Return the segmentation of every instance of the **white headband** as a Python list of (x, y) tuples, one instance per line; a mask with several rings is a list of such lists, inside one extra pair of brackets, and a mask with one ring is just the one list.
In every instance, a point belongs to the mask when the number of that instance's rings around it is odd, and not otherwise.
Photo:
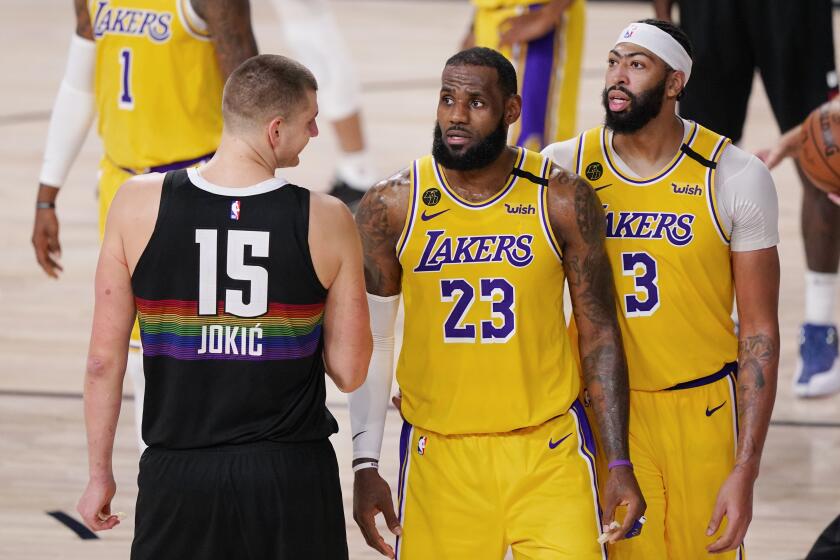
[(632, 23), (620, 33), (615, 45), (626, 42), (635, 44), (648, 50), (660, 58), (674, 70), (682, 71), (685, 75), (685, 83), (687, 84), (691, 73), (692, 61), (685, 48), (669, 34), (655, 26), (643, 23)]

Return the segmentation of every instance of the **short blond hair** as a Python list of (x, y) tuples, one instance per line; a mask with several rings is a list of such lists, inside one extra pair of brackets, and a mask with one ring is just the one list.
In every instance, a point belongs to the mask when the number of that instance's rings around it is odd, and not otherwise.
[(225, 126), (232, 130), (246, 130), (262, 124), (278, 116), (286, 118), (300, 107), (307, 97), (307, 93), (318, 89), (317, 82), (312, 73), (303, 65), (287, 57), (279, 55), (264, 54), (249, 58), (233, 71), (225, 84), (222, 103), (222, 112)]

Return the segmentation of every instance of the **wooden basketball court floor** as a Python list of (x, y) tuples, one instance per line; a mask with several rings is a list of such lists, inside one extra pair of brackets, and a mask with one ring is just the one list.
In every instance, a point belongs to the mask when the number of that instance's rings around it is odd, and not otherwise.
[[(65, 272), (58, 282), (47, 278), (37, 267), (30, 244), (33, 206), (48, 114), (63, 71), (68, 41), (74, 27), (71, 0), (5, 0), (0, 34), (3, 86), (0, 90), (0, 165), (2, 169), (0, 220), (0, 462), (0, 559), (126, 559), (132, 536), (138, 454), (134, 440), (132, 403), (126, 399), (117, 435), (114, 462), (118, 491), (112, 507), (130, 515), (119, 527), (95, 540), (81, 540), (74, 532), (47, 515), (46, 511), (63, 511), (75, 517), (75, 504), (85, 485), (87, 472), (81, 391), (92, 310), (92, 281), (97, 251), (95, 180), (100, 145), (91, 133), (58, 200)], [(753, 559), (792, 560), (803, 557), (824, 526), (840, 512), (840, 397), (803, 401), (791, 396), (790, 381), (795, 362), (798, 326), (803, 315), (803, 255), (799, 233), (800, 190), (791, 163), (785, 163), (774, 174), (779, 192), (782, 242), (781, 359), (779, 392), (755, 497), (754, 520), (746, 543)], [(363, 80), (363, 106), (370, 148), (382, 177), (400, 168), (429, 150), (440, 69), (447, 56), (455, 51), (471, 13), (467, 1), (342, 1), (332, 2)], [(584, 71), (579, 110), (579, 128), (597, 125), (601, 116), (599, 100), (606, 51), (625, 22), (651, 15), (649, 4), (596, 2), (589, 5)], [(332, 389), (327, 400), (342, 429), (333, 439), (340, 462), (351, 559), (378, 558), (365, 544), (352, 519), (349, 420), (344, 396)], [(336, 146), (330, 126), (321, 119), (322, 134), (304, 151), (301, 166), (285, 174), (300, 184), (321, 190), (329, 183)], [(762, 91), (752, 99), (744, 146), (750, 150), (765, 146), (779, 134)], [(266, 0), (252, 1), (257, 38), (263, 52), (287, 52), (272, 5)], [(381, 468), (393, 486), (396, 476), (399, 417), (390, 411)]]

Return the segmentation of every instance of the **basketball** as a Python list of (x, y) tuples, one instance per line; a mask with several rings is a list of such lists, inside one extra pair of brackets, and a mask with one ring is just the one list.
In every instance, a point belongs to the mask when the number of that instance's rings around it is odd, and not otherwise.
[(840, 98), (826, 103), (814, 110), (808, 117), (803, 126), (803, 144), (799, 159), (800, 164), (804, 172), (814, 183), (818, 188), (829, 193), (840, 194)]

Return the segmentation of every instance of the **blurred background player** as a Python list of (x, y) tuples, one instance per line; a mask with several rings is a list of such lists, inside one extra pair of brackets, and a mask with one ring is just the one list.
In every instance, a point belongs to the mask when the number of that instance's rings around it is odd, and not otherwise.
[[(210, 158), (218, 145), (222, 129), (221, 100), (225, 78), (243, 61), (258, 53), (251, 26), (248, 0), (104, 0), (93, 2), (75, 0), (76, 30), (71, 40), (66, 70), (51, 114), (37, 200), (32, 239), (38, 263), (48, 275), (56, 279), (61, 271), (59, 229), (55, 201), (96, 115), (104, 152), (100, 165), (98, 184), (100, 238), (103, 234), (108, 208), (119, 186), (135, 174), (166, 171), (191, 166)], [(134, 385), (138, 440), (143, 404), (144, 380), (139, 352), (130, 352), (128, 370)], [(132, 333), (132, 345), (139, 348), (139, 331), (136, 325)]]
[(312, 71), (319, 83), (318, 99), (322, 117), (330, 121), (334, 128), (339, 143), (340, 155), (336, 163), (334, 183), (329, 193), (345, 202), (351, 209), (355, 208), (367, 189), (379, 178), (375, 170), (365, 142), (361, 113), (360, 85), (357, 72), (340, 29), (326, 0), (272, 0), (279, 15), (284, 35), (296, 58)]
[[(837, 94), (837, 76), (835, 67), (831, 0), (813, 0), (793, 2), (786, 0), (678, 0), (681, 27), (687, 32), (695, 48), (694, 83), (680, 103), (680, 115), (703, 124), (737, 142), (741, 139), (754, 73), (759, 72), (777, 122), (783, 133), (800, 124), (811, 111)], [(802, 397), (825, 395), (840, 391), (840, 369), (835, 311), (838, 263), (840, 259), (840, 210), (803, 173), (797, 163), (797, 168), (803, 187), (801, 225), (807, 268), (805, 275), (805, 321), (801, 328), (798, 362), (793, 381), (795, 394)], [(654, 0), (657, 17), (670, 20), (673, 0)]]
[[(766, 167), (755, 157), (730, 144), (728, 139), (696, 123), (677, 117), (676, 104), (687, 82), (694, 86), (690, 43), (682, 29), (664, 21), (648, 20), (631, 24), (621, 33), (609, 53), (603, 97), (606, 124), (544, 150), (556, 162), (589, 178), (607, 213), (607, 249), (613, 269), (630, 380), (630, 454), (648, 506), (646, 527), (639, 537), (614, 544), (610, 557), (620, 560), (675, 560), (713, 558), (743, 559), (742, 543), (752, 517), (752, 496), (775, 397), (779, 344), (777, 311), (779, 282), (777, 203), (773, 181)], [(737, 337), (730, 314), (736, 293), (741, 322)]]
[(521, 119), (511, 127), (509, 142), (536, 151), (551, 143), (571, 138), (577, 133), (576, 116), (582, 59), (585, 19), (585, 0), (472, 0), (475, 7), (474, 18), (462, 48), (481, 46), (499, 50), (515, 65), (523, 103)]
[(109, 509), (116, 490), (111, 464), (129, 336), (136, 309), (140, 319), (147, 384), (143, 436), (149, 445), (140, 463), (132, 560), (241, 558), (342, 560), (348, 557), (338, 466), (329, 438), (339, 427), (325, 404), (325, 371), (340, 390), (351, 391), (363, 382), (371, 351), (360, 241), (346, 205), (325, 194), (312, 193), (275, 176), (276, 169), (296, 166), (308, 141), (317, 134), (316, 80), (304, 66), (279, 55), (252, 57), (233, 72), (223, 91), (224, 130), (216, 153), (206, 166), (134, 177), (120, 189), (110, 210), (96, 275), (96, 298), (85, 388), (90, 480), (77, 509), (94, 530), (112, 529), (118, 521)]

